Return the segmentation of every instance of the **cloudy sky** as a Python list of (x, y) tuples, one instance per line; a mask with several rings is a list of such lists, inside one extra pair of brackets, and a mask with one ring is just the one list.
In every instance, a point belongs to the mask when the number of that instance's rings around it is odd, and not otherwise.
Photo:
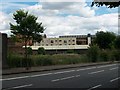
[(44, 27), (46, 27), (46, 29), (44, 33), (47, 34), (48, 37), (57, 37), (63, 35), (76, 35), (87, 34), (89, 33), (94, 34), (98, 31), (108, 31), (113, 32), (117, 34), (118, 32), (118, 8), (109, 9), (104, 6), (102, 7), (95, 7), (97, 6), (91, 7), (91, 1), (88, 2), (87, 0), (81, 0), (77, 2), (73, 1), (71, 2), (58, 0), (58, 2), (56, 2), (53, 0), (47, 0), (46, 2), (42, 0), (43, 1), (36, 0), (34, 1), (32, 0), (28, 2), (28, 0), (24, 2), (17, 2), (8, 0), (4, 0), (0, 2), (1, 9), (0, 10), (0, 32), (5, 33), (9, 34), (8, 35), (12, 34), (10, 32), (10, 28), (9, 23), (15, 23), (15, 21), (13, 19), (13, 12), (14, 14), (16, 10), (23, 9), (27, 11), (31, 14), (33, 14), (38, 17), (37, 23), (38, 22), (42, 22)]

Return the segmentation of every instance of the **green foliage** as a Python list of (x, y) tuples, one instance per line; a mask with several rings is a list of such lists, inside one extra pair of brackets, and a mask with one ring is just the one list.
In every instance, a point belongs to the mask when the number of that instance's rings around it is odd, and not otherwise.
[(115, 48), (120, 50), (120, 35), (118, 36), (117, 36), (114, 42), (114, 44)]
[(8, 64), (11, 68), (16, 67), (24, 67), (28, 66), (26, 67), (37, 66), (41, 66), (56, 65), (62, 65), (71, 64), (84, 63), (88, 62), (88, 61), (85, 55), (71, 54), (65, 55), (61, 54), (49, 55), (31, 55), (31, 57), (30, 57), (27, 59), (26, 59), (22, 56), (13, 54), (9, 54), (11, 55), (8, 55), (8, 60), (7, 58)]
[(88, 49), (87, 55), (89, 60), (93, 62), (96, 62), (98, 60), (99, 52), (99, 47), (96, 45), (94, 45), (89, 48)]
[(40, 42), (42, 39), (41, 32), (42, 34), (44, 30), (45, 30), (43, 26), (42, 27), (42, 23), (38, 23), (37, 21), (37, 17), (33, 15), (29, 14), (27, 14), (29, 13), (23, 10), (19, 10), (17, 11), (13, 14), (13, 18), (16, 22), (16, 24), (14, 24), (10, 23), (10, 28), (12, 35), (13, 33), (13, 38), (14, 38), (16, 42), (16, 38), (14, 37), (17, 37), (17, 42), (19, 38), (20, 40), (20, 41), (24, 42), (25, 50), (25, 59), (28, 59), (27, 54), (28, 56), (27, 49), (27, 41), (28, 43), (30, 39), (31, 40), (34, 42)]
[(43, 47), (39, 47), (41, 48), (38, 48), (38, 54), (46, 55), (45, 54), (45, 49)]
[(96, 35), (95, 42), (99, 47), (101, 49), (105, 49), (113, 47), (110, 45), (112, 45), (114, 40), (115, 40), (116, 37), (114, 33), (110, 32), (106, 32), (100, 31), (101, 32), (97, 32)]
[(28, 55), (32, 55), (33, 53), (33, 51), (31, 47), (27, 47), (27, 53)]
[(52, 60), (49, 55), (35, 55), (37, 56), (32, 56), (32, 58), (34, 61), (35, 66), (43, 66), (52, 65)]
[(75, 53), (73, 49), (69, 49), (68, 48), (67, 53)]
[(19, 55), (9, 53), (7, 57), (7, 63), (9, 66), (10, 67), (22, 67), (22, 63), (23, 57)]
[(111, 53), (111, 60), (114, 61), (120, 61), (120, 50), (112, 50)]
[(112, 8), (119, 7), (120, 3), (119, 5), (120, 1), (116, 0), (118, 1), (114, 0), (116, 1), (112, 2), (107, 1), (109, 2), (104, 1), (103, 3), (103, 0), (95, 0), (93, 1), (91, 6), (94, 6), (95, 5), (99, 7), (104, 5), (108, 7), (108, 8)]
[(100, 53), (100, 61), (108, 61), (110, 59), (109, 56), (109, 51), (105, 50), (101, 50)]
[(13, 36), (15, 36), (19, 35), (19, 39), (21, 39), (25, 42), (29, 41), (30, 40), (36, 41), (39, 42), (42, 40), (42, 37), (40, 33), (43, 33), (44, 29), (45, 30), (43, 26), (42, 27), (42, 23), (38, 23), (37, 21), (37, 17), (33, 16), (35, 15), (27, 14), (29, 13), (22, 10), (17, 10), (19, 11), (15, 11), (17, 12), (13, 14), (14, 17), (13, 18), (16, 22), (16, 24), (15, 25), (10, 23), (10, 27), (11, 31), (13, 34)]

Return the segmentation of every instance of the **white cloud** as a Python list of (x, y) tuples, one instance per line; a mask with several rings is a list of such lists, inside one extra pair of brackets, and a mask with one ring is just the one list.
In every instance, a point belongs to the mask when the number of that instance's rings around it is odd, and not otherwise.
[(6, 13), (0, 12), (0, 19), (1, 17), (0, 21), (1, 27), (0, 25), (0, 30), (8, 29), (9, 24), (10, 20), (11, 19), (7, 16), (9, 15), (4, 14)]
[[(103, 31), (111, 31), (117, 33), (118, 31), (118, 15), (117, 13), (111, 14), (106, 14), (98, 16), (95, 16), (95, 10), (90, 7), (87, 6), (85, 2), (75, 3), (71, 3), (55, 2), (57, 3), (49, 2), (45, 3), (44, 1), (44, 3), (33, 5), (35, 6), (29, 6), (23, 9), (30, 11), (29, 12), (32, 14), (36, 15), (38, 18), (37, 22), (42, 22), (45, 27), (47, 27), (47, 30), (46, 28), (45, 32), (49, 37), (56, 36), (64, 35), (81, 34), (87, 34), (89, 33), (94, 34), (98, 31), (102, 30)], [(10, 22), (13, 22), (13, 20), (10, 20), (12, 19), (7, 17), (11, 17), (11, 14), (9, 15), (0, 14), (0, 17), (2, 17), (0, 21), (1, 24), (2, 22), (1, 28), (3, 29), (0, 31), (6, 30), (6, 33), (9, 29), (8, 23)], [(4, 24), (3, 22), (4, 20)]]

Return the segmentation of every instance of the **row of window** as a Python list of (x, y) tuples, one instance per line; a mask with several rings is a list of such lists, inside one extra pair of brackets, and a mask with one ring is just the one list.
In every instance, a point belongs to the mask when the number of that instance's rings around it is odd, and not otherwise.
[[(75, 40), (65, 40), (63, 42), (65, 43), (73, 41), (71, 42), (75, 42)], [(54, 43), (54, 40), (51, 40), (51, 43)], [(55, 40), (55, 42), (58, 42), (58, 40)], [(59, 40), (59, 42), (62, 42), (62, 40)]]
[[(55, 44), (47, 44), (42, 44), (42, 46), (53, 46), (54, 45), (55, 47)], [(56, 44), (57, 45), (76, 45), (74, 44)]]

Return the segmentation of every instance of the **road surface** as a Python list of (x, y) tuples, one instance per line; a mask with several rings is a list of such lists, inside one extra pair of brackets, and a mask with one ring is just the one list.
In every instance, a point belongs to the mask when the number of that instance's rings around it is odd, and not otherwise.
[(83, 67), (77, 68), (73, 68), (57, 70), (42, 72), (26, 73), (22, 74), (10, 75), (4, 76), (0, 81), (2, 81), (2, 89), (5, 90), (15, 89), (22, 88), (20, 89), (31, 88), (75, 88), (73, 89), (78, 88), (84, 90), (96, 90), (100, 88), (105, 88), (110, 89), (115, 88), (113, 89), (119, 90), (120, 86), (120, 74), (119, 76), (120, 69), (119, 71), (120, 64), (116, 63), (114, 64), (101, 65), (93, 66)]

